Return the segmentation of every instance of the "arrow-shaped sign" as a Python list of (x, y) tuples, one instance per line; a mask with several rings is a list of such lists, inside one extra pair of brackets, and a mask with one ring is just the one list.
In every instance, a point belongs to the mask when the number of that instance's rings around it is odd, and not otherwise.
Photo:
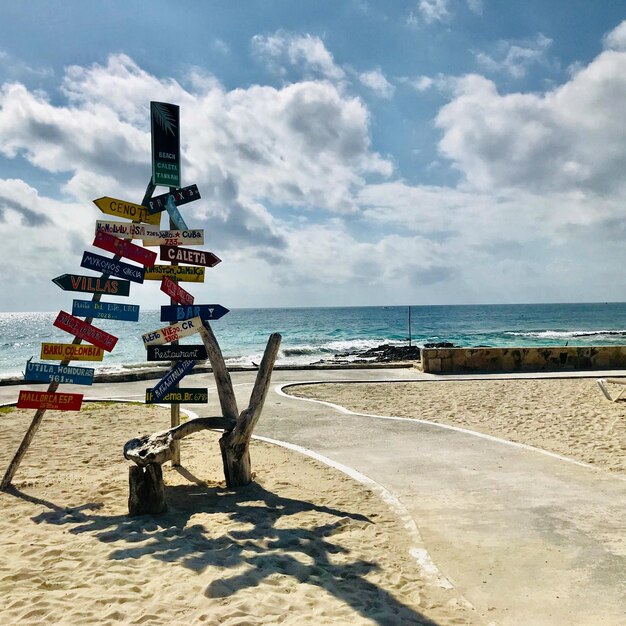
[(185, 305), (193, 304), (194, 300), (194, 296), (185, 290), (170, 278), (168, 276), (164, 276), (161, 283), (160, 290), (169, 295), (172, 299), (180, 304)]
[(146, 206), (149, 214), (159, 213), (165, 210), (168, 196), (171, 195), (176, 206), (180, 206), (196, 200), (201, 197), (196, 184), (194, 184), (174, 191), (170, 194), (166, 193), (161, 195), (152, 197)]
[(211, 252), (173, 246), (165, 246), (160, 246), (160, 260), (181, 263), (198, 266), (213, 267), (222, 261), (221, 259)]
[(156, 253), (141, 246), (137, 246), (129, 241), (125, 240), (102, 231), (98, 231), (93, 242), (94, 246), (112, 253), (126, 258), (139, 263), (145, 266), (153, 266), (157, 257)]
[(88, 252), (84, 252), (81, 263), (81, 267), (101, 272), (107, 274), (122, 277), (134, 282), (140, 283), (144, 283), (145, 268), (135, 266), (126, 263)]
[(118, 338), (61, 310), (53, 324), (53, 325), (82, 339), (109, 352), (113, 350), (118, 340)]
[(156, 385), (152, 389), (152, 402), (160, 402), (162, 399), (173, 386), (192, 370), (196, 362), (192, 360), (183, 360), (175, 364)]
[(141, 335), (145, 346), (158, 345), (165, 343), (170, 343), (178, 340), (183, 337), (191, 335), (199, 331), (202, 326), (202, 320), (198, 317), (190, 319)]
[(207, 305), (201, 305), (179, 306), (170, 305), (161, 307), (161, 321), (171, 321), (169, 322), (179, 321), (195, 317), (199, 317), (203, 320), (218, 320), (230, 311), (220, 304), (209, 304)]
[(63, 290), (90, 293), (99, 293), (120, 296), (128, 296), (130, 289), (130, 282), (116, 279), (104, 279), (91, 276), (78, 275), (72, 274), (64, 274), (51, 280)]
[(158, 226), (160, 225), (160, 214), (150, 215), (145, 206), (140, 205), (109, 197), (102, 197), (93, 201), (96, 205), (103, 213), (132, 220), (132, 221), (141, 222)]
[(138, 305), (130, 305), (118, 303), (96, 302), (85, 300), (75, 300), (73, 302), (72, 315), (80, 317), (89, 317), (101, 319), (110, 319), (122, 321), (138, 321), (140, 308)]
[(92, 385), (95, 370), (91, 368), (72, 366), (65, 366), (56, 364), (32, 362), (32, 358), (27, 361), (24, 377), (25, 382), (52, 382), (72, 384)]

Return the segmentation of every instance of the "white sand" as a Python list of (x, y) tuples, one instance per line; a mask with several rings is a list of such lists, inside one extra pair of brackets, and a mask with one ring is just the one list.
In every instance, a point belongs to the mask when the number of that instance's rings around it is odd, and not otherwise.
[[(127, 517), (128, 465), (120, 452), (125, 441), (138, 435), (168, 428), (170, 411), (155, 406), (87, 404), (80, 413), (48, 412), (14, 480), (17, 492), (1, 494), (0, 538), (2, 549), (0, 564), (0, 623), (5, 624), (273, 624), (433, 624), (467, 624), (476, 619), (455, 594), (427, 583), (409, 554), (405, 531), (379, 497), (340, 473), (293, 452), (256, 442), (252, 446), (252, 463), (257, 483), (235, 492), (224, 489), (217, 433), (201, 432), (183, 440), (181, 473), (171, 469), (164, 471), (170, 510), (159, 517)], [(2, 414), (0, 468), (4, 472), (35, 412), (18, 410)]]
[(538, 447), (583, 461), (614, 472), (626, 473), (626, 401), (610, 402), (604, 397), (593, 379), (519, 379), (513, 380), (431, 381), (411, 383), (326, 384), (291, 387), (286, 391), (293, 395), (323, 400), (339, 404), (351, 410), (374, 414), (422, 419), (458, 426)]

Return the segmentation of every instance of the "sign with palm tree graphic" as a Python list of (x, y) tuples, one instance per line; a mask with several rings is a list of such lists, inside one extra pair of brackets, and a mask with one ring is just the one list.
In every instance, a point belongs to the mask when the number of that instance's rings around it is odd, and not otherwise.
[(180, 125), (179, 106), (167, 103), (150, 102), (151, 120), (152, 152), (152, 184), (172, 187), (180, 187)]

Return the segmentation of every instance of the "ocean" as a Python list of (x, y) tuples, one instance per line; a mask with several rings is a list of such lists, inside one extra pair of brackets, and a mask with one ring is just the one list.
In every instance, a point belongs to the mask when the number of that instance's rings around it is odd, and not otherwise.
[[(302, 365), (332, 359), (335, 354), (365, 350), (385, 343), (409, 345), (408, 306), (382, 307), (236, 309), (211, 324), (229, 366), (249, 366), (260, 361), (268, 336), (279, 331), (283, 337), (277, 364)], [(412, 345), (446, 341), (460, 347), (484, 346), (597, 345), (626, 344), (626, 303), (585, 303), (573, 304), (411, 306), (411, 334)], [(38, 361), (42, 342), (70, 343), (74, 337), (52, 326), (57, 313), (0, 313), (0, 377), (15, 376), (23, 372), (28, 358)], [(145, 367), (147, 363), (141, 335), (164, 326), (158, 311), (141, 311), (138, 322), (94, 320), (93, 324), (119, 338), (115, 349), (100, 362), (75, 362), (75, 364), (108, 371)], [(192, 337), (181, 340), (183, 344), (201, 343)]]

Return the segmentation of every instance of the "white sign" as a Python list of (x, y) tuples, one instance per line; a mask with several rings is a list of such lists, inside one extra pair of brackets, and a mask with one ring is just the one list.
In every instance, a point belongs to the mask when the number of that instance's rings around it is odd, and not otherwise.
[(142, 335), (144, 346), (157, 345), (176, 341), (183, 337), (191, 335), (199, 331), (202, 326), (202, 321), (200, 317), (195, 317)]

